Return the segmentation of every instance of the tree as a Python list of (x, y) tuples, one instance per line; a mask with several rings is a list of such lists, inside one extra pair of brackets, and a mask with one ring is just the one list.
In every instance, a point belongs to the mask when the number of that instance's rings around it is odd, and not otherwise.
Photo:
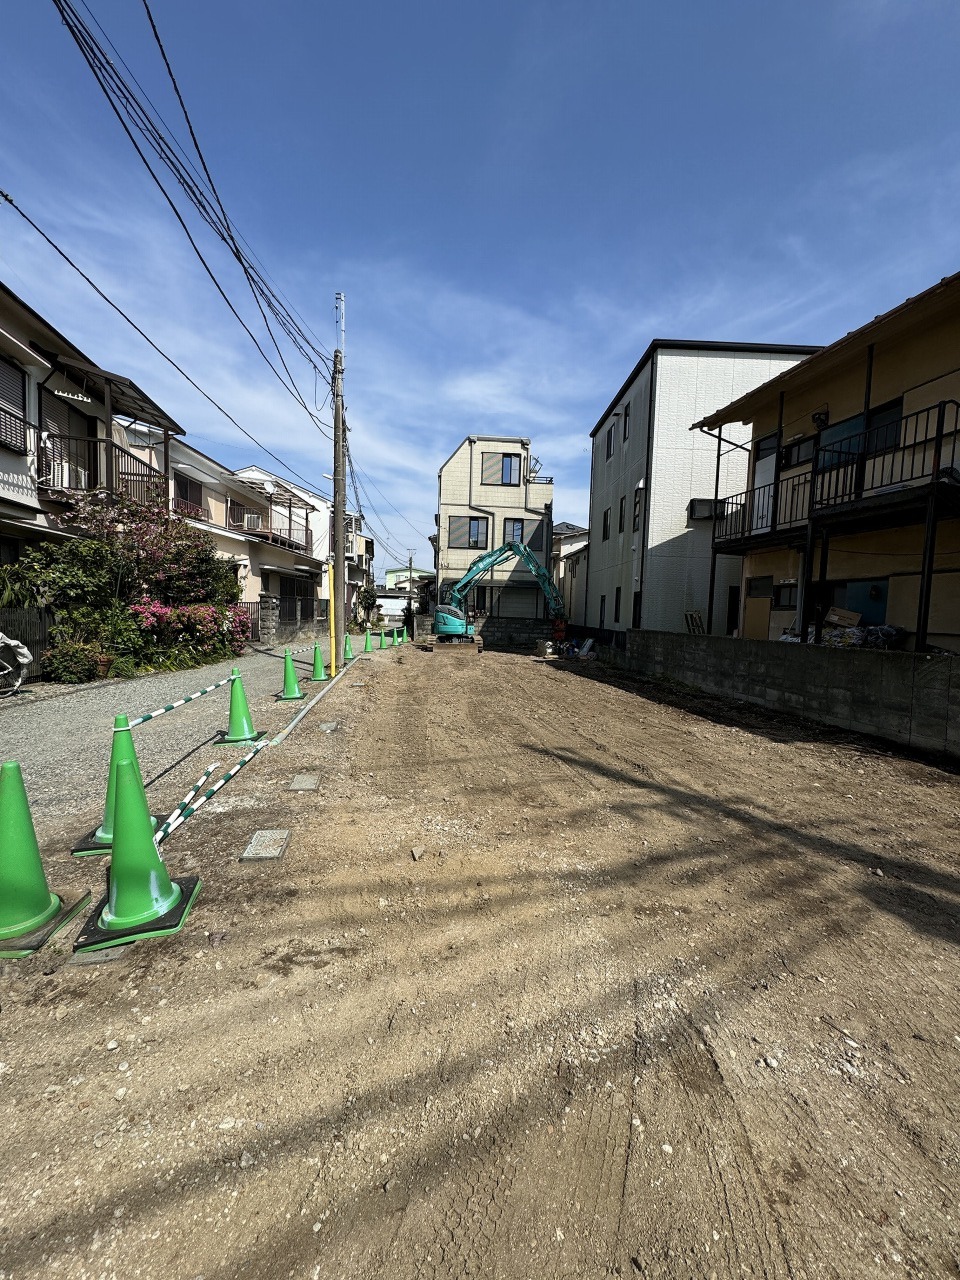
[(357, 598), (358, 606), (368, 623), (372, 612), (376, 607), (377, 603), (377, 593), (374, 587), (368, 583), (361, 587), (358, 593)]

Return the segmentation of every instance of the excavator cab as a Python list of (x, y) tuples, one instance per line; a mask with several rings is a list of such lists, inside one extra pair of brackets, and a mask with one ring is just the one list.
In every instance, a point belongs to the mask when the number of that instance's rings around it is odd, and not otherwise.
[(473, 642), (475, 629), (468, 621), (464, 611), (451, 604), (437, 604), (434, 615), (433, 630), (438, 640), (446, 640), (468, 642)]

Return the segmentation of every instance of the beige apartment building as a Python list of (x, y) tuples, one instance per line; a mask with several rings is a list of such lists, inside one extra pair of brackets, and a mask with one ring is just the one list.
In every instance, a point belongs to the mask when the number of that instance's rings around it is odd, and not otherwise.
[[(541, 476), (539, 460), (533, 456), (529, 438), (475, 435), (467, 437), (439, 469), (437, 532), (434, 536), (438, 598), (442, 601), (478, 556), (512, 540), (525, 543), (547, 570), (552, 542), (553, 479)], [(489, 571), (470, 592), (466, 606), (476, 614), (534, 619), (546, 617), (543, 595), (528, 569), (513, 559)]]
[(856, 627), (886, 626), (901, 629), (889, 642), (895, 647), (960, 649), (960, 280), (959, 273), (908, 300), (703, 419), (695, 427), (716, 437), (719, 458), (738, 423), (751, 425), (747, 489), (720, 502), (714, 521), (713, 562), (730, 555), (743, 556), (741, 581), (728, 605), (738, 618), (741, 637), (776, 640), (792, 633), (802, 640), (821, 640), (824, 628), (838, 622)]

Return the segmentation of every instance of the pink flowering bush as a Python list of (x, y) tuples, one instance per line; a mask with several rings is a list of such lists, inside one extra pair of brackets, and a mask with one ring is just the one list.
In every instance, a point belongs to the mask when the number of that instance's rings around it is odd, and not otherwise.
[(167, 605), (146, 597), (139, 603), (129, 607), (145, 638), (140, 660), (148, 665), (183, 666), (203, 663), (242, 654), (250, 633), (250, 620), (247, 612), (237, 605), (190, 604), (184, 605)]

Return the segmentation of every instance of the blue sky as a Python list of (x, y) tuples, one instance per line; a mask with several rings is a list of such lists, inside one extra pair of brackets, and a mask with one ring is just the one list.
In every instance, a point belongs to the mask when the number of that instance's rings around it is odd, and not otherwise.
[[(752, 0), (679, 0), (671, 6), (614, 0), (490, 0), (485, 5), (369, 0), (336, 6), (321, 0), (152, 0), (151, 6), (227, 211), (279, 289), (329, 349), (335, 345), (333, 293), (347, 294), (346, 391), (352, 450), (373, 501), (364, 505), (378, 541), (429, 566), (437, 468), (467, 433), (527, 434), (556, 485), (554, 518), (585, 523), (589, 477), (588, 432), (652, 337), (825, 344), (959, 268), (960, 122), (956, 76), (960, 7), (952, 0), (812, 0), (787, 6)], [(245, 427), (325, 491), (331, 447), (280, 387), (217, 296), (112, 114), (50, 0), (34, 0), (9, 15), (0, 52), (0, 186)], [(0, 206), (0, 277), (101, 365), (131, 376), (186, 427), (195, 445), (233, 465), (266, 460), (97, 299), (9, 208)], [(180, 140), (186, 137), (139, 0), (74, 0), (87, 19), (94, 15)], [(251, 326), (255, 311), (235, 266), (201, 225), (199, 241)], [(313, 374), (301, 366), (297, 377), (312, 399)], [(376, 555), (378, 572), (394, 558), (385, 545)]]

